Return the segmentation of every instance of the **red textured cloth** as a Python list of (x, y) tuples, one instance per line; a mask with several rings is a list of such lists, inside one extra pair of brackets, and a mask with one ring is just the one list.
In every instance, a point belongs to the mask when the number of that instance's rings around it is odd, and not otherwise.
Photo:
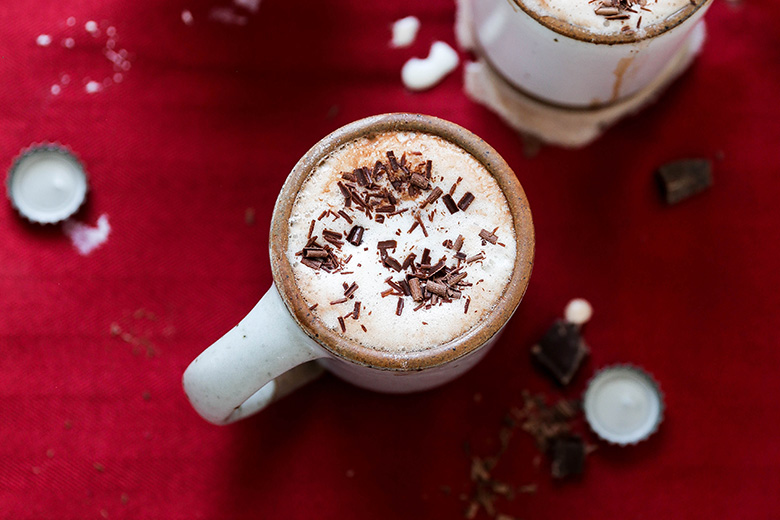
[[(546, 459), (536, 466), (532, 439), (518, 430), (494, 476), (514, 486), (536, 483), (538, 492), (496, 502), (500, 512), (527, 520), (570, 518), (775, 518), (780, 510), (780, 445), (777, 441), (780, 351), (778, 347), (780, 194), (779, 5), (772, 0), (717, 1), (707, 16), (709, 37), (699, 60), (655, 105), (615, 126), (594, 144), (577, 152), (549, 147), (532, 159), (524, 156), (520, 139), (493, 114), (463, 96), (461, 68), (429, 92), (414, 94), (401, 87), (400, 68), (409, 57), (425, 55), (432, 40), (453, 41), (454, 4), (449, 0), (377, 2), (264, 0), (256, 13), (236, 6), (246, 25), (227, 24), (210, 18), (213, 7), (231, 7), (229, 0), (33, 1), (0, 4), (0, 163), (5, 171), (19, 150), (36, 141), (60, 141), (79, 153), (89, 173), (91, 193), (77, 219), (92, 226), (105, 213), (112, 229), (107, 242), (87, 256), (80, 255), (60, 228), (27, 225), (7, 203), (0, 206), (0, 519), (308, 519), (461, 518), (466, 504), (458, 495), (472, 493), (466, 442), (477, 457), (495, 454), (502, 418), (526, 390), (576, 398), (595, 369), (618, 361), (638, 364), (654, 374), (666, 395), (667, 417), (657, 435), (636, 447), (614, 448), (598, 442), (581, 479), (554, 483)], [(453, 120), (487, 139), (513, 167), (530, 198), (538, 237), (536, 265), (527, 296), (494, 350), (470, 373), (443, 388), (412, 396), (387, 396), (359, 390), (329, 375), (250, 419), (222, 428), (205, 423), (190, 407), (181, 389), (180, 376), (191, 359), (241, 319), (271, 284), (267, 240), (272, 205), (288, 171), (309, 147), (333, 129), (361, 117), (388, 111), (422, 112)], [(596, 312), (584, 332), (593, 354), (567, 391), (561, 392), (529, 363), (529, 349), (573, 296), (590, 299)], [(674, 208), (663, 205), (654, 185), (653, 170), (661, 163), (686, 156), (714, 159), (714, 187)], [(408, 49), (389, 48), (391, 22), (412, 13), (423, 22), (416, 43)], [(115, 52), (126, 50), (130, 70), (115, 70), (104, 54), (108, 27), (114, 27)], [(84, 31), (87, 20), (96, 20), (100, 34)], [(103, 85), (97, 93), (84, 91), (89, 80)], [(52, 36), (48, 47), (35, 43), (40, 33)], [(191, 11), (193, 24), (182, 21), (183, 10)]]

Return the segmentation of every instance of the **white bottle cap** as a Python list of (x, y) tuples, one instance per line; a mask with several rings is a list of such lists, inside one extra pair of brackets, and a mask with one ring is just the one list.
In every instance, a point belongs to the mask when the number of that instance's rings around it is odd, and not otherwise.
[(603, 439), (611, 443), (621, 445), (634, 444), (645, 439), (656, 431), (663, 418), (664, 402), (659, 386), (649, 374), (638, 368), (627, 365), (615, 365), (607, 367), (596, 373), (589, 383), (583, 398), (583, 407), (586, 419), (594, 432)]
[(22, 216), (33, 222), (44, 224), (55, 223), (66, 219), (76, 212), (85, 200), (88, 187), (86, 174), (81, 163), (68, 149), (56, 144), (46, 143), (30, 146), (16, 158), (8, 174), (7, 183), (8, 196), (14, 206)]

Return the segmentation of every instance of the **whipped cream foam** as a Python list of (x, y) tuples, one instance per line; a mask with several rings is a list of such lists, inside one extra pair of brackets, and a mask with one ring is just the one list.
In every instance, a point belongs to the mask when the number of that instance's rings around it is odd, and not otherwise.
[(492, 175), (474, 158), (458, 146), (435, 135), (418, 132), (389, 132), (356, 139), (337, 149), (319, 163), (299, 190), (289, 220), (288, 256), (298, 286), (313, 315), (335, 332), (370, 349), (393, 352), (419, 351), (451, 341), (472, 329), (499, 301), (513, 273), (516, 251), (515, 230), (506, 198)]

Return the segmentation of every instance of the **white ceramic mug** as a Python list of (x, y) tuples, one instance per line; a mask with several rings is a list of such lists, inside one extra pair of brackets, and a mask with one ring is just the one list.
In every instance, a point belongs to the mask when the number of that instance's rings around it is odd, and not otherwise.
[[(194, 408), (204, 419), (215, 424), (227, 424), (255, 413), (277, 399), (319, 375), (323, 368), (360, 387), (383, 392), (400, 393), (424, 390), (446, 383), (467, 371), (485, 355), (521, 301), (528, 284), (534, 257), (534, 230), (526, 196), (513, 172), (497, 152), (477, 136), (457, 125), (437, 118), (415, 114), (386, 114), (357, 121), (333, 132), (318, 143), (298, 162), (283, 186), (273, 212), (269, 244), (274, 285), (240, 323), (196, 358), (185, 371), (183, 378), (184, 390)], [(287, 255), (288, 224), (296, 194), (312, 169), (335, 149), (359, 137), (386, 131), (415, 131), (436, 135), (459, 146), (479, 161), (494, 176), (505, 195), (512, 216), (517, 238), (517, 254), (512, 276), (496, 307), (469, 331), (449, 342), (421, 351), (394, 354), (367, 348), (336, 333), (313, 316), (297, 285)]]
[[(506, 80), (528, 96), (547, 103), (569, 108), (597, 108), (616, 103), (638, 93), (672, 70), (679, 56), (702, 42), (704, 29), (700, 22), (713, 0), (691, 0), (659, 22), (634, 29), (633, 25), (640, 23), (639, 16), (650, 17), (644, 9), (658, 8), (660, 2), (647, 1), (646, 6), (633, 5), (632, 24), (627, 31), (607, 35), (598, 33), (558, 16), (544, 12), (530, 0), (470, 0), (466, 4), (478, 53)], [(602, 1), (590, 2), (581, 0), (585, 9), (595, 9)], [(560, 2), (553, 7), (572, 8), (572, 2)], [(605, 18), (607, 23), (619, 23)]]

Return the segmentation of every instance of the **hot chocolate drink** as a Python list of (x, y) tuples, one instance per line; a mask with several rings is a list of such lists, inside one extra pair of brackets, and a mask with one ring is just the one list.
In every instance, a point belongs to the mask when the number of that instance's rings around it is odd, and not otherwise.
[(391, 131), (356, 138), (330, 153), (313, 169), (298, 192), (290, 215), (287, 254), (298, 286), (315, 319), (347, 339), (375, 350), (400, 353), (424, 350), (456, 339), (475, 327), (498, 303), (513, 273), (517, 247), (512, 215), (502, 190), (489, 171), (465, 150), (443, 138), (422, 132)]

